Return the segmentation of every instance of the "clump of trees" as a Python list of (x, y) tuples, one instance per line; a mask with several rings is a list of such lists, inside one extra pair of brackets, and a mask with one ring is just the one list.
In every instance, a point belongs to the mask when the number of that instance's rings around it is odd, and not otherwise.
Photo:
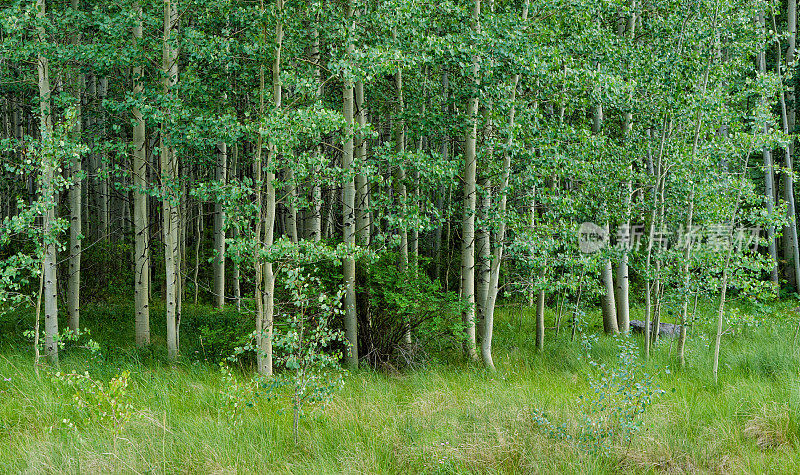
[[(279, 292), (299, 264), (285, 261), (286, 255), (313, 255), (343, 289), (342, 317), (330, 323), (345, 333), (343, 362), (350, 367), (386, 359), (373, 357), (388, 325), (403, 338), (389, 338), (395, 348), (409, 348), (436, 307), (459, 312), (464, 355), (492, 369), (493, 316), (499, 298), (515, 299), (537, 307), (537, 345), (544, 347), (544, 309), (548, 302), (573, 321), (580, 305), (600, 305), (606, 333), (629, 332), (631, 302), (641, 302), (646, 312), (646, 355), (658, 333), (666, 298), (680, 301), (679, 322), (686, 323), (699, 294), (720, 294), (714, 369), (716, 373), (726, 296), (732, 293), (760, 298), (800, 286), (793, 166), (795, 115), (796, 2), (758, 0), (608, 0), (589, 2), (462, 0), (427, 4), (408, 0), (364, 1), (123, 0), (112, 5), (91, 0), (10, 0), (3, 3), (0, 24), (0, 105), (3, 167), (0, 171), (0, 292), (4, 310), (41, 301), (46, 356), (57, 364), (59, 324), (79, 329), (82, 303), (116, 285), (134, 291), (136, 345), (150, 344), (150, 301), (164, 299), (168, 357), (179, 357), (182, 303), (186, 298), (239, 309), (252, 317), (259, 373), (272, 374), (275, 324), (286, 305)], [(422, 287), (439, 299), (418, 306), (415, 316), (396, 312), (401, 325), (378, 324), (388, 314), (369, 315), (378, 300), (406, 300)], [(396, 268), (396, 296), (374, 291), (372, 266), (388, 261)], [(579, 227), (591, 221), (602, 245), (589, 255), (581, 252)], [(684, 331), (677, 355), (683, 363)]]

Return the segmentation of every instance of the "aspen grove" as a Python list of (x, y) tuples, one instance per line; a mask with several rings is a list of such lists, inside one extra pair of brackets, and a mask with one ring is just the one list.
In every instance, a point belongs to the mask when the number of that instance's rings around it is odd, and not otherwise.
[[(733, 471), (800, 471), (800, 356), (798, 352), (800, 265), (793, 165), (797, 141), (797, 0), (333, 0), (0, 0), (0, 359), (0, 472), (361, 472), (390, 473)], [(705, 398), (746, 408), (709, 418), (705, 436), (669, 437), (690, 431), (692, 410), (678, 402)], [(337, 434), (336, 423), (365, 436), (361, 442)], [(482, 394), (511, 411), (480, 409)], [(181, 449), (180, 433), (209, 452)], [(250, 434), (251, 455), (236, 444), (237, 434)], [(161, 392), (178, 397), (167, 405), (146, 399)], [(442, 413), (417, 410), (443, 397)], [(407, 403), (383, 400), (397, 391), (409, 391)], [(224, 434), (206, 437), (193, 418)], [(726, 442), (703, 449), (708, 433)], [(751, 400), (730, 391), (752, 388)]]

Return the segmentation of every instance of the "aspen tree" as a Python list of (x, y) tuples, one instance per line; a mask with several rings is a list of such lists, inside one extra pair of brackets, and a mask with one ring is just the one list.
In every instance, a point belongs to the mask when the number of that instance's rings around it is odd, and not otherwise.
[[(42, 218), (42, 224), (44, 244), (44, 255), (41, 293), (44, 293), (45, 339), (45, 351), (49, 361), (57, 366), (59, 361), (58, 335), (57, 258), (56, 236), (54, 234), (54, 222), (56, 218), (56, 208), (57, 198), (54, 184), (55, 174), (55, 162), (53, 138), (53, 127), (51, 105), (51, 88), (48, 58), (40, 52), (37, 61), (40, 110), (40, 133), (44, 151), (41, 160), (41, 194), (48, 202)], [(38, 25), (37, 30), (37, 39), (40, 45), (44, 45), (47, 41), (43, 24), (46, 18), (46, 0), (37, 0), (36, 4)]]
[[(477, 157), (476, 153), (479, 99), (478, 89), (480, 85), (480, 58), (477, 53), (472, 56), (471, 81), (472, 90), (468, 101), (467, 110), (468, 124), (464, 140), (463, 202), (461, 263), (461, 280), (462, 298), (466, 303), (466, 309), (463, 315), (463, 321), (466, 331), (466, 338), (464, 344), (464, 349), (468, 358), (477, 361), (475, 321), (476, 308), (475, 267), (475, 219), (477, 199)], [(481, 33), (480, 17), (481, 13), (481, 0), (473, 0), (472, 31), (476, 36)]]
[[(133, 129), (133, 195), (134, 249), (135, 257), (134, 268), (135, 338), (137, 346), (149, 345), (150, 341), (149, 302), (150, 282), (149, 218), (146, 189), (148, 188), (146, 150), (145, 146), (146, 128), (145, 120), (139, 107), (135, 106), (132, 111), (135, 122)], [(142, 66), (138, 63), (132, 69), (134, 95), (140, 100), (144, 89), (142, 76), (143, 72)], [(135, 42), (141, 41), (143, 36), (142, 19), (142, 11), (140, 3), (136, 2), (134, 8), (136, 19), (133, 30), (133, 37)]]
[[(82, 197), (83, 189), (81, 154), (74, 154), (70, 164), (71, 187), (69, 191), (70, 226), (70, 235), (68, 275), (68, 300), (69, 326), (72, 331), (78, 332), (80, 323), (81, 268), (82, 246)], [(82, 73), (76, 72), (74, 80), (73, 93), (75, 97), (75, 104), (76, 112), (72, 130), (73, 140), (80, 143), (82, 136), (82, 97), (85, 79)], [(72, 0), (71, 5), (73, 10), (78, 11), (80, 7), (80, 0)], [(79, 45), (81, 41), (81, 35), (79, 31), (73, 38), (73, 45)]]
[[(162, 217), (165, 249), (166, 294), (167, 344), (169, 358), (175, 360), (178, 355), (178, 344), (177, 321), (180, 293), (180, 230), (179, 207), (181, 199), (176, 151), (171, 138), (170, 124), (166, 122), (162, 124), (161, 138), (161, 173), (164, 190)], [(163, 59), (162, 64), (164, 77), (163, 86), (165, 96), (174, 97), (174, 91), (178, 78), (177, 26), (178, 18), (177, 0), (165, 0), (164, 7)]]
[[(345, 71), (342, 93), (343, 101), (343, 113), (345, 121), (345, 135), (342, 159), (342, 167), (344, 176), (343, 205), (342, 211), (343, 219), (343, 241), (349, 247), (348, 254), (343, 260), (343, 268), (345, 287), (344, 309), (345, 313), (344, 319), (345, 335), (349, 345), (345, 358), (345, 364), (351, 368), (356, 368), (359, 362), (358, 343), (358, 335), (355, 280), (355, 259), (352, 254), (354, 250), (356, 234), (355, 203), (355, 183), (353, 173), (354, 145), (354, 84), (351, 71)], [(355, 21), (354, 0), (347, 0), (346, 9), (346, 54), (350, 62), (353, 58), (354, 46), (352, 37), (355, 31)]]
[[(226, 217), (222, 202), (216, 202), (214, 208), (214, 246), (215, 254), (213, 263), (214, 277), (214, 291), (215, 307), (222, 308), (225, 304), (225, 251), (226, 247), (225, 238), (225, 223)], [(217, 145), (216, 155), (215, 178), (221, 184), (227, 183), (228, 149), (227, 142), (221, 141)], [(200, 240), (200, 236), (198, 236), (198, 243)]]

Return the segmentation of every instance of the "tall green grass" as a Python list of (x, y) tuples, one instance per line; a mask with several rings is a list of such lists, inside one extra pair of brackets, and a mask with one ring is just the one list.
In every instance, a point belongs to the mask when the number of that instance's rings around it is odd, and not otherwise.
[[(585, 453), (568, 442), (551, 439), (531, 422), (532, 409), (545, 410), (555, 421), (569, 425), (580, 424), (581, 396), (587, 397), (587, 376), (594, 371), (577, 342), (571, 342), (567, 321), (557, 340), (549, 328), (543, 354), (537, 354), (534, 344), (535, 323), (531, 309), (505, 308), (497, 314), (495, 362), (499, 371), (493, 375), (454, 356), (451, 360), (434, 362), (415, 372), (386, 374), (365, 370), (348, 375), (345, 388), (327, 407), (314, 409), (302, 420), (300, 444), (293, 445), (290, 407), (282, 398), (254, 398), (235, 419), (223, 394), (232, 389), (212, 357), (195, 352), (174, 366), (165, 363), (158, 351), (145, 353), (126, 348), (111, 351), (116, 345), (127, 344), (131, 315), (126, 307), (109, 303), (85, 311), (85, 322), (106, 352), (99, 358), (74, 350), (65, 353), (61, 371), (86, 371), (102, 382), (125, 370), (132, 372), (129, 393), (135, 413), (120, 433), (82, 420), (73, 429), (62, 422), (75, 416), (71, 390), (44, 368), (35, 376), (31, 354), (15, 340), (7, 340), (0, 355), (0, 473), (606, 473), (625, 472), (800, 473), (798, 442), (800, 435), (800, 366), (793, 336), (797, 318), (785, 303), (762, 311), (763, 324), (723, 339), (720, 380), (716, 386), (710, 372), (712, 328), (704, 323), (691, 329), (685, 370), (677, 367), (674, 342), (661, 339), (646, 366), (666, 392), (647, 410), (643, 428), (629, 444), (613, 446), (607, 455)], [(614, 339), (600, 337), (590, 352), (591, 359), (613, 365), (617, 354)], [(235, 377), (242, 385), (251, 377), (245, 370), (235, 369)], [(713, 301), (700, 306), (706, 320), (712, 319)], [(200, 318), (215, 311), (200, 307), (188, 309)], [(548, 310), (548, 327), (554, 326), (554, 315)], [(599, 322), (599, 316), (589, 314), (586, 319)]]

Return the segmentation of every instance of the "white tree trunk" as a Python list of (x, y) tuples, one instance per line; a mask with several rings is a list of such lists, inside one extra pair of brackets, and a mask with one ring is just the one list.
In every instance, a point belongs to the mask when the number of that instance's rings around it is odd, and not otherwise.
[[(800, 292), (800, 250), (798, 244), (797, 217), (793, 187), (793, 142), (784, 147), (785, 157), (785, 166), (788, 172), (783, 175), (784, 193), (784, 198), (788, 205), (787, 210), (789, 222), (783, 233), (788, 236), (791, 254), (785, 258), (792, 259), (794, 281), (796, 289)], [(796, 0), (788, 0), (787, 17), (788, 47), (786, 55), (786, 64), (792, 64), (794, 60), (797, 27), (796, 26)], [(793, 88), (789, 87), (789, 93), (781, 89), (780, 98), (781, 114), (784, 135), (792, 132), (793, 123), (790, 122), (790, 113), (787, 107), (787, 101), (793, 99)], [(778, 48), (777, 74), (781, 76), (781, 59), (780, 48)]]
[[(145, 121), (140, 109), (137, 107), (132, 110), (135, 121), (133, 129), (133, 214), (135, 241), (135, 270), (134, 274), (135, 290), (135, 340), (137, 346), (150, 345), (149, 299), (150, 291), (150, 262), (148, 206), (146, 190), (148, 186), (145, 141), (146, 132)], [(133, 93), (139, 99), (143, 91), (142, 67), (138, 65), (133, 67)], [(138, 41), (142, 39), (143, 34), (141, 5), (137, 2), (134, 7), (136, 14), (136, 22), (133, 32), (134, 39)]]
[[(237, 249), (237, 259), (233, 260), (232, 273), (232, 277), (233, 297), (238, 311), (241, 311), (241, 278), (239, 261), (238, 257), (241, 255)], [(239, 154), (239, 143), (233, 143), (233, 167), (232, 169), (233, 179), (238, 180)], [(233, 238), (236, 239), (239, 237), (238, 228), (234, 227), (233, 230)]]
[[(109, 205), (110, 197), (110, 192), (107, 174), (109, 169), (107, 152), (103, 151), (99, 156), (97, 160), (98, 198), (98, 212), (100, 219), (100, 225), (103, 239), (110, 239), (111, 228), (110, 223), (110, 209)], [(106, 115), (102, 104), (107, 95), (108, 87), (108, 79), (106, 75), (99, 78), (97, 90), (99, 114), (98, 127), (101, 140), (106, 140)]]
[[(479, 99), (476, 91), (469, 99), (467, 107), (468, 129), (465, 136), (464, 149), (462, 238), (461, 261), (461, 297), (467, 304), (463, 317), (466, 334), (464, 349), (469, 359), (477, 360), (475, 321), (475, 225), (476, 199), (477, 159), (476, 154)], [(473, 0), (472, 29), (476, 32), (480, 32), (481, 0)], [(472, 57), (472, 82), (475, 89), (480, 85), (480, 59), (477, 54)]]
[[(56, 236), (54, 232), (54, 222), (56, 218), (56, 210), (57, 196), (54, 188), (55, 168), (55, 158), (52, 154), (53, 146), (53, 129), (51, 109), (51, 91), (48, 58), (39, 53), (38, 60), (38, 81), (40, 108), (40, 137), (45, 151), (42, 156), (41, 187), (41, 198), (47, 202), (42, 221), (44, 244), (43, 283), (45, 326), (45, 351), (50, 362), (55, 365), (59, 363), (58, 344), (57, 256)], [(46, 15), (46, 9), (45, 0), (37, 0), (37, 19), (43, 23)], [(41, 45), (46, 42), (44, 27), (40, 25), (37, 29), (38, 40)]]
[[(771, 216), (774, 211), (775, 201), (774, 166), (772, 154), (772, 150), (766, 145), (762, 150), (762, 156), (764, 164), (765, 186), (766, 210)], [(775, 230), (772, 225), (767, 228), (768, 247), (769, 255), (773, 262), (770, 271), (770, 279), (776, 288), (780, 285), (778, 267), (777, 243), (775, 237)], [(760, 50), (757, 56), (758, 70), (760, 75), (765, 75), (767, 71), (766, 64), (766, 50)], [(766, 35), (764, 14), (761, 12), (758, 19), (758, 26)], [(769, 134), (770, 126), (766, 121), (763, 125), (763, 130), (765, 134)], [(790, 0), (790, 5), (794, 1)]]
[[(343, 113), (345, 120), (345, 139), (342, 160), (342, 167), (345, 175), (343, 195), (344, 194), (342, 213), (343, 217), (343, 239), (345, 244), (351, 248), (343, 262), (343, 269), (345, 285), (345, 314), (344, 318), (345, 336), (349, 343), (349, 347), (345, 359), (345, 364), (350, 368), (356, 369), (359, 361), (358, 344), (358, 336), (355, 281), (355, 260), (352, 254), (355, 246), (356, 229), (355, 210), (355, 197), (356, 193), (354, 179), (351, 175), (354, 156), (354, 85), (351, 79), (345, 78), (343, 88)], [(353, 0), (347, 0), (347, 12), (348, 26), (353, 32), (355, 28), (355, 20)], [(349, 58), (353, 54), (354, 48), (352, 43), (347, 45), (346, 54)]]
[[(165, 250), (166, 294), (165, 298), (166, 312), (168, 357), (173, 360), (178, 357), (178, 345), (177, 322), (180, 279), (180, 260), (179, 245), (180, 235), (179, 204), (181, 197), (178, 182), (178, 164), (174, 146), (171, 142), (169, 123), (162, 125), (161, 162), (161, 172), (163, 185), (166, 189), (165, 198), (163, 202), (163, 229)], [(177, 83), (178, 75), (177, 52), (173, 30), (177, 25), (178, 19), (177, 0), (165, 0), (163, 51), (164, 93), (168, 96), (174, 95), (173, 89)]]
[[(323, 207), (322, 188), (319, 179), (315, 176), (312, 183), (311, 194), (311, 216), (309, 225), (311, 241), (319, 242), (322, 237), (322, 217)], [(313, 37), (311, 52), (311, 59), (314, 65), (313, 69), (315, 81), (317, 85), (317, 100), (321, 101), (323, 94), (323, 85), (320, 62), (321, 60), (318, 24), (319, 24), (319, 15), (315, 20), (315, 26), (312, 33)], [(322, 155), (321, 137), (318, 136), (315, 152), (318, 156)]]
[[(225, 223), (226, 217), (222, 202), (216, 202), (214, 208), (214, 247), (216, 254), (213, 261), (214, 267), (214, 292), (215, 304), (217, 308), (222, 308), (225, 304), (225, 253), (226, 249), (225, 236)], [(217, 159), (215, 173), (217, 181), (221, 184), (227, 183), (227, 172), (228, 148), (226, 142), (219, 142), (217, 145)]]
[[(371, 225), (369, 208), (370, 202), (370, 190), (368, 181), (366, 176), (362, 171), (356, 175), (356, 229), (357, 241), (360, 246), (368, 246), (370, 242), (370, 229)], [(355, 87), (356, 118), (360, 129), (363, 131), (367, 123), (367, 112), (364, 99), (364, 86), (363, 81), (357, 81)], [(362, 164), (365, 162), (367, 154), (367, 137), (362, 132), (358, 137), (358, 142), (355, 149), (355, 157), (358, 162)]]
[[(82, 157), (78, 155), (73, 155), (70, 166), (71, 186), (69, 193), (70, 223), (70, 253), (68, 271), (68, 300), (69, 326), (71, 330), (78, 332), (80, 323), (80, 297), (82, 238)], [(82, 139), (82, 97), (84, 86), (84, 75), (76, 72), (74, 89), (76, 113), (72, 130), (73, 140), (79, 143)], [(72, 8), (77, 11), (80, 7), (80, 0), (72, 0)], [(80, 35), (75, 35), (74, 44), (78, 45), (80, 41)]]

